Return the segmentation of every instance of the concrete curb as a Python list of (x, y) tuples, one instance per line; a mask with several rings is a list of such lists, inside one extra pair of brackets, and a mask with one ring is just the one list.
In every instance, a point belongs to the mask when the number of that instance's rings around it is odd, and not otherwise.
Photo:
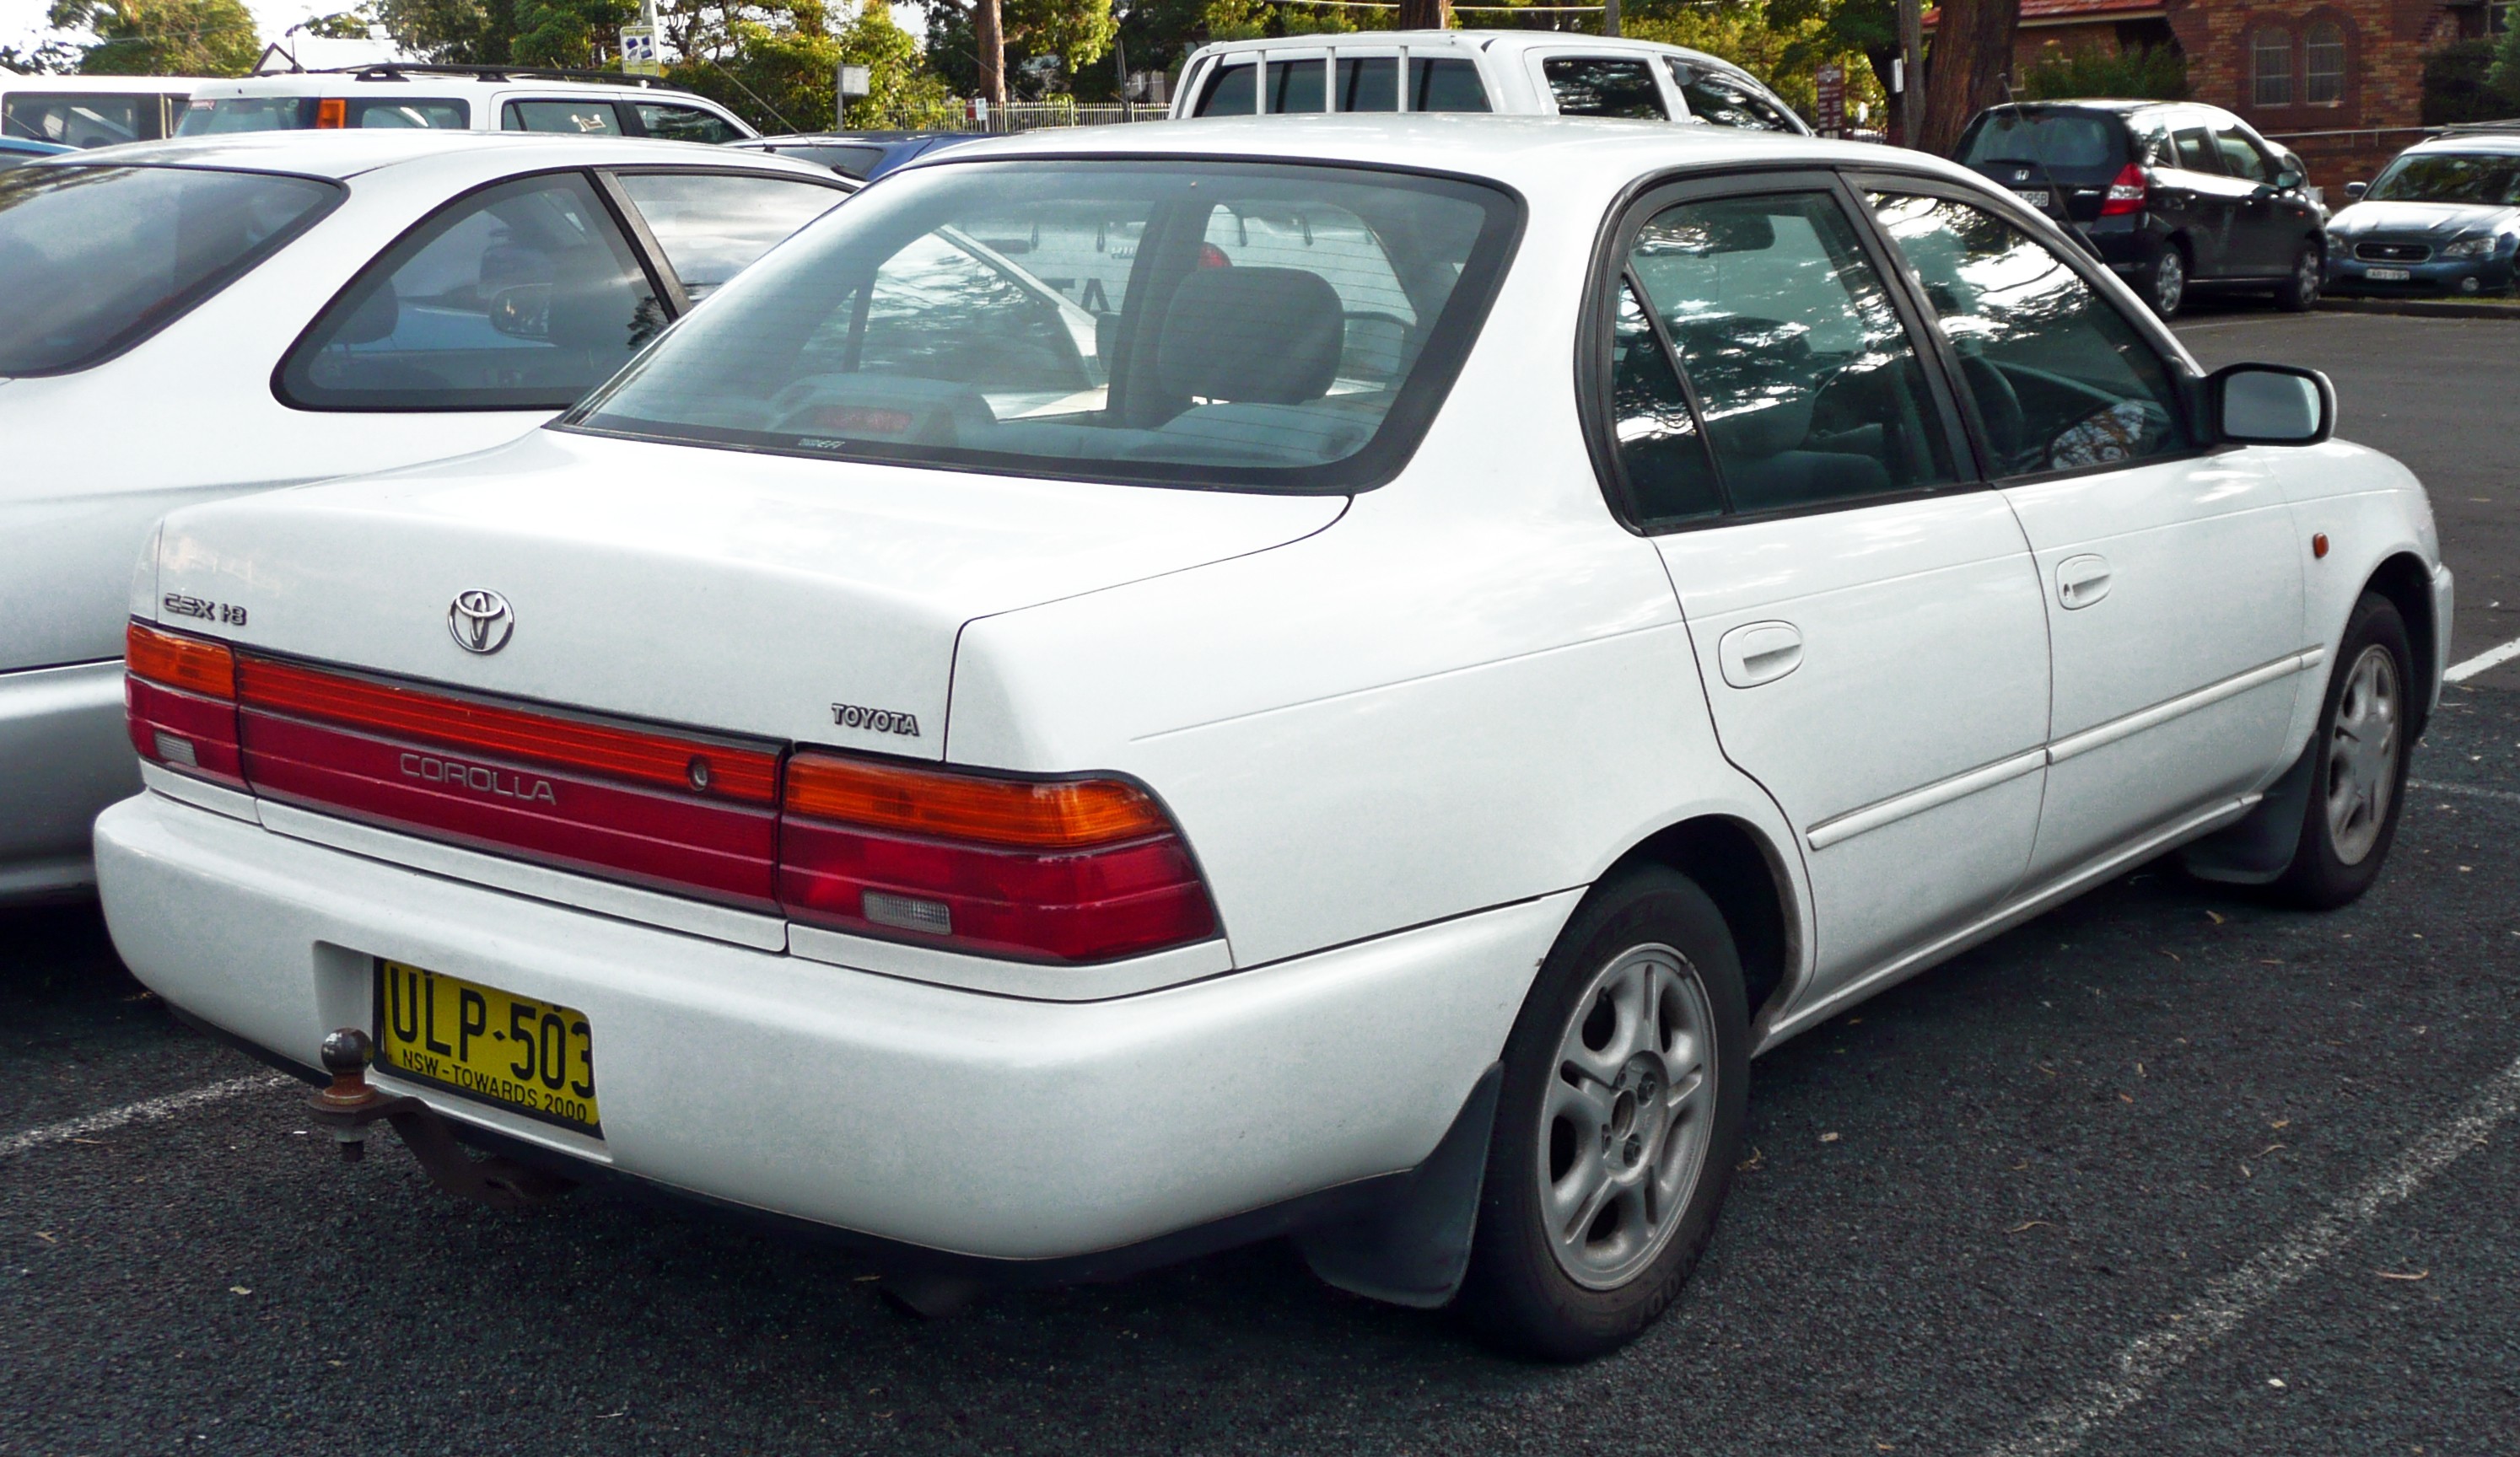
[(2448, 299), (2340, 297), (2321, 297), (2317, 307), (2322, 311), (2429, 317), (2498, 319), (2520, 323), (2520, 302), (2492, 302), (2481, 300)]

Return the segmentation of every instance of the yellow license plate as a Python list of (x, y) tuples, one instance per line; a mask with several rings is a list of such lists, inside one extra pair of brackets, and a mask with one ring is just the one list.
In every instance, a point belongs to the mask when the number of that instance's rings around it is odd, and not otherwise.
[(436, 1086), (579, 1131), (601, 1136), (589, 1021), (581, 1012), (395, 961), (380, 959), (376, 974), (377, 1065), (397, 1077)]

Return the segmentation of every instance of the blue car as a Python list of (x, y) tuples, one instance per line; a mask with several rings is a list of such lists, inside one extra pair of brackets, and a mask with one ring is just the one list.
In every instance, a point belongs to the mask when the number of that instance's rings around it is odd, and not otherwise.
[(74, 150), (64, 145), (38, 140), (0, 137), (0, 170), (11, 168), (39, 157)]
[(2460, 128), (2411, 147), (2392, 160), (2370, 184), (2348, 184), (2351, 204), (2335, 213), (2328, 223), (2329, 286), (2333, 291), (2374, 294), (2502, 294), (2514, 290), (2516, 253), (2520, 253), (2520, 126)]
[(924, 154), (980, 138), (986, 134), (931, 131), (863, 131), (783, 135), (750, 139), (729, 144), (738, 148), (774, 153), (826, 166), (840, 174), (861, 180), (872, 180)]

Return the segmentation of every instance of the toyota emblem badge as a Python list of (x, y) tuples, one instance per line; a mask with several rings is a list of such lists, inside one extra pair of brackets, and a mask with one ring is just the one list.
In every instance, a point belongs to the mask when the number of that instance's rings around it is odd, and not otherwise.
[(497, 592), (475, 589), (458, 593), (450, 606), (447, 622), (449, 632), (458, 646), (471, 653), (485, 655), (496, 653), (507, 644), (515, 625), (514, 613), (508, 601)]

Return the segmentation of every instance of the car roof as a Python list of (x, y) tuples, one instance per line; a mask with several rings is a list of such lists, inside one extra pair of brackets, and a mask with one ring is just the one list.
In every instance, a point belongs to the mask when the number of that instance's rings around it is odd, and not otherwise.
[(698, 100), (694, 93), (667, 87), (643, 85), (638, 77), (624, 75), (618, 83), (540, 76), (530, 71), (486, 75), (455, 71), (417, 70), (390, 74), (347, 69), (343, 71), (291, 71), (200, 81), (193, 94), (201, 99), (387, 94), (422, 97), (493, 89), (527, 89), (563, 94), (614, 95), (625, 93)]
[(2520, 155), (2520, 127), (2505, 131), (2454, 131), (2449, 134), (2426, 139), (2410, 146), (2407, 151), (2430, 154), (2460, 153), (2499, 155)]
[(870, 130), (776, 134), (744, 139), (728, 145), (756, 150), (767, 147), (789, 145), (893, 145), (942, 139), (976, 138), (982, 134), (937, 130), (878, 131)]
[[(111, 163), (211, 167), (277, 172), (340, 180), (402, 164), (465, 153), (502, 152), (518, 158), (520, 166), (725, 164), (730, 158), (730, 148), (662, 140), (555, 134), (382, 128), (371, 129), (264, 131), (141, 142), (46, 158), (28, 165)], [(785, 172), (828, 182), (832, 174), (828, 169), (763, 153), (741, 153), (744, 169)]]
[(186, 94), (221, 78), (165, 75), (22, 73), (0, 68), (0, 92), (63, 93)]
[(1249, 158), (1305, 163), (1332, 162), (1484, 178), (1519, 189), (1544, 192), (1586, 179), (1609, 190), (1657, 169), (1734, 163), (1754, 167), (1795, 162), (1902, 167), (1979, 184), (1983, 179), (1953, 162), (1918, 152), (1755, 130), (1558, 116), (1456, 112), (1368, 113), (1346, 112), (1210, 117), (1109, 126), (1046, 129), (935, 150), (886, 177), (981, 162), (1056, 155)]
[(1543, 48), (1576, 47), (1587, 51), (1679, 56), (1697, 63), (1747, 75), (1746, 67), (1719, 56), (1675, 45), (1624, 36), (1613, 37), (1558, 31), (1456, 29), (1448, 30), (1320, 32), (1219, 42), (1200, 48), (1207, 52), (1228, 55), (1285, 49), (1316, 50), (1330, 47), (1406, 46), (1417, 52), (1450, 48), (1512, 54)]

